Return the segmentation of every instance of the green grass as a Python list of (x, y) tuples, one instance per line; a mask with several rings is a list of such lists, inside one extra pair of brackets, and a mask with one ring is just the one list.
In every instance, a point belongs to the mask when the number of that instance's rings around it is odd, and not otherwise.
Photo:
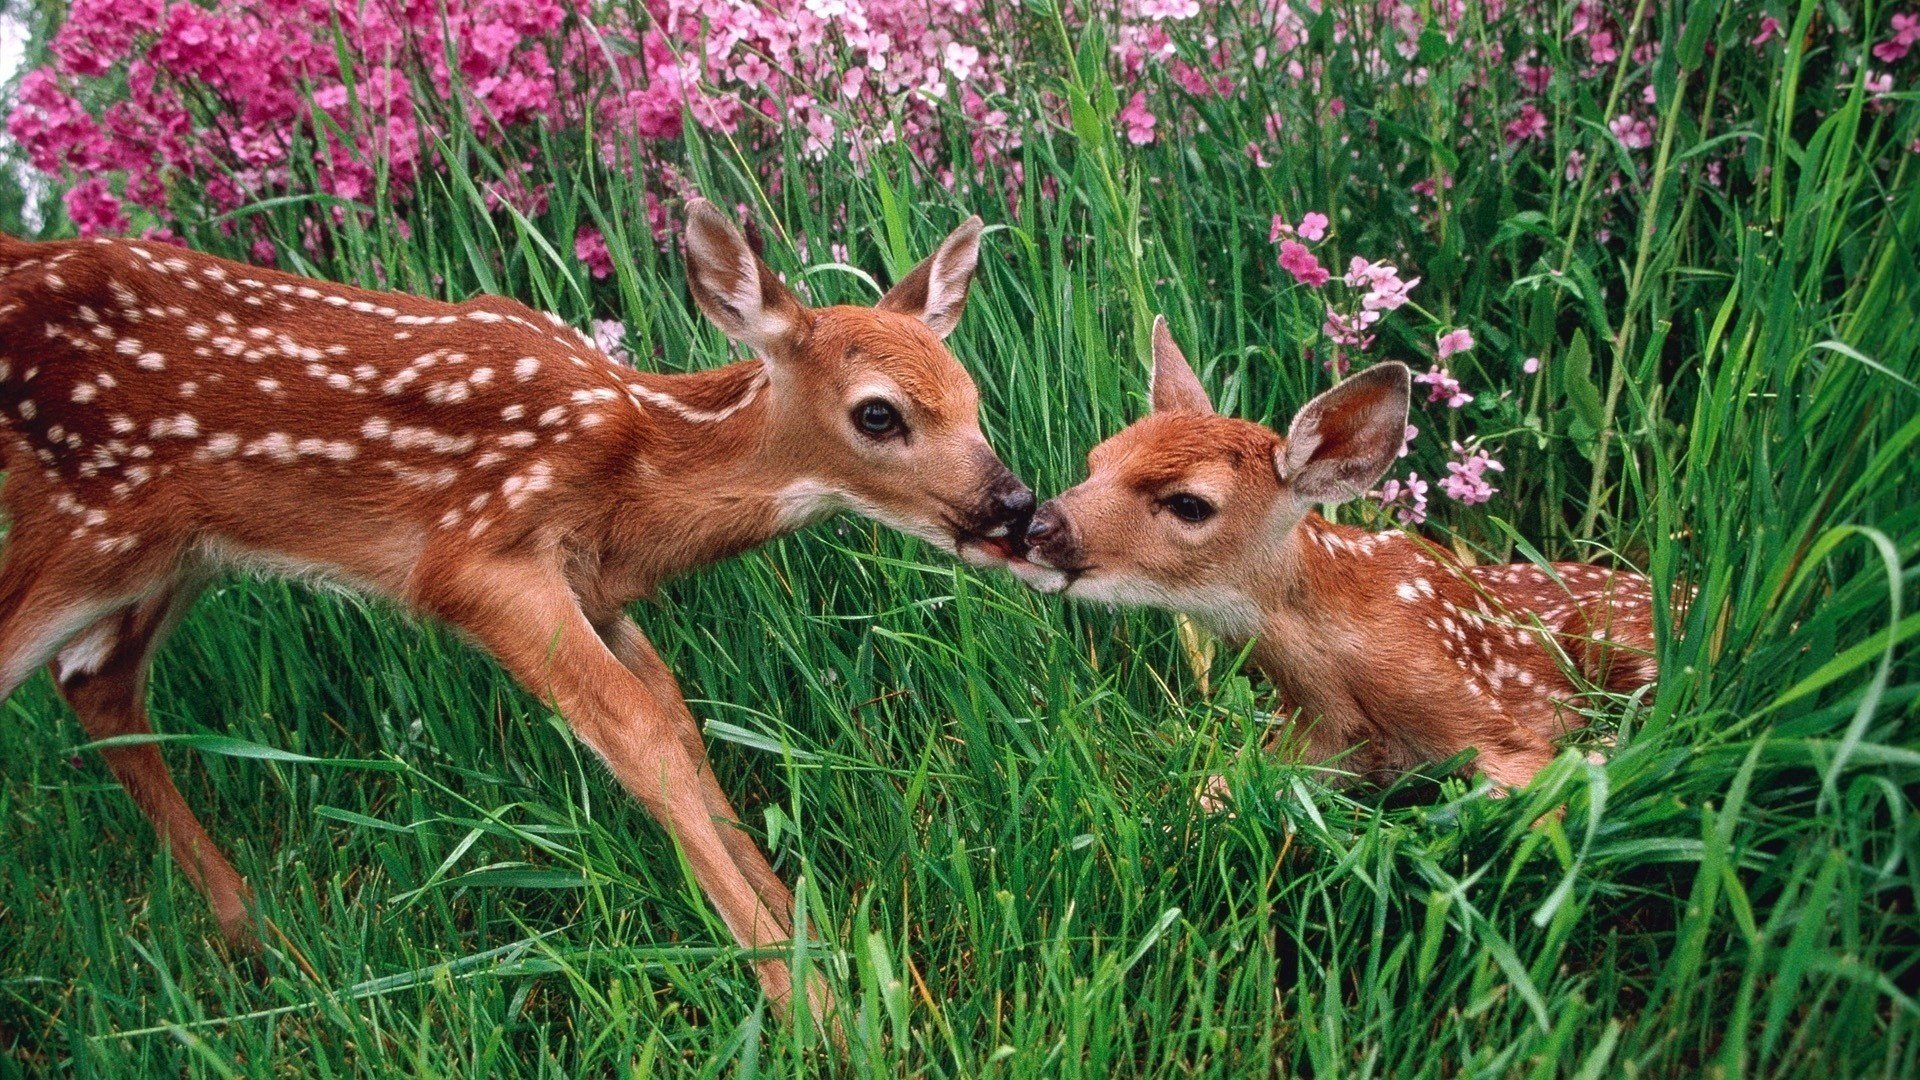
[[(683, 164), (702, 191), (758, 208), (774, 263), (823, 300), (873, 298), (857, 276), (801, 264), (790, 238), (846, 239), (856, 265), (897, 275), (973, 208), (996, 223), (955, 349), (977, 376), (989, 438), (1044, 493), (1077, 480), (1084, 452), (1141, 408), (1146, 323), (1164, 309), (1224, 408), (1277, 423), (1326, 378), (1310, 348), (1319, 313), (1273, 266), (1267, 217), (1326, 209), (1340, 254), (1394, 255), (1434, 320), (1474, 328), (1475, 430), (1506, 436), (1504, 492), (1487, 508), (1448, 508), (1432, 532), (1499, 558), (1523, 541), (1552, 556), (1625, 560), (1702, 591), (1684, 620), (1664, 629), (1658, 690), (1596, 712), (1617, 743), (1598, 766), (1571, 749), (1524, 794), (1500, 802), (1454, 777), (1351, 790), (1256, 751), (1268, 697), (1221, 656), (1202, 690), (1167, 616), (1070, 607), (961, 567), (869, 523), (843, 518), (678, 583), (637, 612), (706, 718), (720, 775), (810, 909), (811, 947), (853, 1013), (844, 1057), (773, 1021), (744, 962), (656, 827), (542, 706), (450, 636), (376, 606), (277, 584), (232, 583), (207, 595), (159, 661), (151, 702), (183, 789), (256, 889), (272, 946), (264, 980), (220, 951), (203, 906), (40, 677), (0, 707), (0, 1071), (94, 1075), (744, 1075), (842, 1069), (884, 1075), (1920, 1075), (1919, 686), (1912, 593), (1920, 572), (1920, 335), (1914, 102), (1878, 113), (1846, 85), (1810, 107), (1787, 74), (1832, 70), (1797, 52), (1695, 59), (1664, 23), (1672, 88), (1649, 173), (1612, 204), (1518, 158), (1464, 167), (1443, 212), (1417, 214), (1402, 181), (1464, 125), (1443, 94), (1354, 101), (1397, 127), (1367, 169), (1347, 168), (1335, 125), (1307, 132), (1267, 171), (1238, 151), (1266, 109), (1199, 102), (1211, 130), (1141, 150), (1114, 143), (1105, 77), (1061, 42), (1043, 80), (1080, 110), (1076, 125), (1027, 128), (1023, 212), (1010, 219), (991, 183), (945, 190), (903, 158), (882, 154), (869, 174), (786, 150), (789, 183), (772, 197), (735, 147), (692, 144)], [(440, 148), (455, 168), (405, 209), (351, 218), (313, 273), (451, 296), (500, 290), (575, 319), (620, 317), (636, 354), (667, 370), (720, 363), (726, 349), (687, 302), (679, 268), (646, 239), (638, 189), (558, 133), (540, 155), (553, 203), (538, 221), (482, 214), (475, 193), (498, 159), (471, 140)], [(1749, 179), (1718, 189), (1681, 164), (1726, 143), (1680, 108), (1689, 79), (1726, 105)], [(575, 223), (590, 218), (615, 238), (617, 279), (594, 283), (569, 256)], [(1595, 146), (1603, 104), (1572, 95), (1557, 137)], [(1232, 778), (1238, 814), (1203, 816), (1190, 793), (1215, 770)], [(1383, 353), (1416, 358), (1431, 342), (1390, 319)], [(288, 237), (306, 203), (254, 210)], [(1540, 380), (1517, 376), (1527, 355), (1547, 360)], [(1617, 239), (1595, 240), (1604, 204)]]

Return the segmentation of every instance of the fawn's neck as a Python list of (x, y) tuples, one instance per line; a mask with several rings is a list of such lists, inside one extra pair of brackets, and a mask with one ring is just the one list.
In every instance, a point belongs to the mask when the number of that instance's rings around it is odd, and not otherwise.
[(1392, 594), (1403, 568), (1398, 557), (1414, 554), (1406, 539), (1394, 533), (1377, 534), (1329, 522), (1312, 510), (1283, 539), (1270, 565), (1252, 576), (1246, 591), (1259, 613), (1254, 659), (1265, 670), (1300, 666), (1305, 660), (1356, 647), (1359, 638), (1352, 629), (1381, 593)]
[(629, 440), (611, 465), (620, 481), (594, 497), (604, 508), (605, 522), (589, 542), (630, 580), (621, 591), (643, 596), (662, 581), (740, 553), (802, 527), (838, 508), (829, 484), (809, 474), (809, 455), (781, 435), (781, 401), (762, 361), (749, 360), (706, 371), (677, 375), (642, 374), (637, 381), (646, 391)]

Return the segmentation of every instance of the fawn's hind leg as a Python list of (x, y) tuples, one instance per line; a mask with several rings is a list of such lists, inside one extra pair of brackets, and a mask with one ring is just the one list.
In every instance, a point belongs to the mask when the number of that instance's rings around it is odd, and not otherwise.
[[(74, 637), (53, 659), (51, 667), (58, 688), (76, 713), (88, 736), (94, 740), (151, 733), (145, 698), (153, 654), (202, 589), (202, 581), (182, 577), (137, 603), (100, 619)], [(250, 893), (244, 881), (220, 851), (178, 791), (158, 747), (150, 742), (101, 749), (109, 768), (156, 830), (188, 877), (207, 900), (227, 941), (247, 949), (256, 945), (248, 909)]]
[(23, 525), (16, 519), (0, 569), (0, 701), (4, 700), (76, 634), (104, 616), (126, 606), (151, 589), (159, 574), (116, 575), (106, 559), (89, 559), (80, 546), (65, 540), (53, 529)]
[(731, 857), (769, 910), (779, 919), (782, 932), (791, 934), (794, 897), (742, 823), (715, 776), (697, 720), (691, 714), (675, 676), (658, 655), (636, 623), (622, 615), (599, 632), (617, 659), (641, 679), (661, 709), (671, 718), (673, 729), (694, 769), (701, 796)]
[(1505, 788), (1525, 788), (1538, 772), (1551, 762), (1555, 755), (1555, 748), (1552, 742), (1533, 730), (1512, 722), (1504, 728), (1489, 733), (1475, 740), (1479, 753), (1474, 765), (1484, 775), (1494, 782), (1497, 794), (1505, 794)]

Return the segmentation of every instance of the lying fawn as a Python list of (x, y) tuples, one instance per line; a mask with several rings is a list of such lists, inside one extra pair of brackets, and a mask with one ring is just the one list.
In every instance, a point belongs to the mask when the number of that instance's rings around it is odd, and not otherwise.
[(1017, 575), (1040, 590), (1117, 604), (1154, 606), (1186, 614), (1228, 640), (1255, 642), (1251, 656), (1300, 718), (1297, 735), (1309, 760), (1322, 761), (1359, 746), (1344, 762), (1361, 770), (1398, 770), (1477, 747), (1476, 766), (1498, 785), (1523, 786), (1552, 758), (1554, 737), (1579, 723), (1577, 680), (1613, 691), (1628, 691), (1655, 679), (1651, 586), (1644, 576), (1578, 564), (1467, 566), (1433, 545), (1401, 532), (1374, 533), (1326, 521), (1313, 507), (1350, 500), (1378, 481), (1404, 446), (1409, 403), (1409, 369), (1398, 363), (1381, 363), (1348, 378), (1302, 407), (1284, 438), (1260, 424), (1219, 416), (1161, 319), (1154, 327), (1151, 413), (1091, 451), (1087, 480), (1043, 505), (1032, 519), (1025, 558), (1012, 564)]
[[(149, 243), (104, 240), (31, 244), (0, 235), (0, 413), (12, 530), (0, 576), (0, 700), (43, 663), (93, 739), (149, 732), (143, 694), (152, 653), (210, 578), (237, 567), (332, 579), (451, 623), (557, 710), (682, 847), (695, 876), (740, 945), (767, 948), (791, 935), (791, 897), (712, 777), (700, 731), (671, 673), (623, 608), (667, 579), (766, 542), (841, 508), (851, 508), (980, 563), (1002, 562), (1025, 529), (1034, 498), (989, 447), (978, 426), (976, 386), (941, 342), (959, 320), (978, 256), (981, 221), (971, 218), (873, 307), (805, 308), (710, 203), (692, 202), (684, 240), (692, 295), (709, 318), (757, 357), (690, 375), (648, 375), (614, 363), (561, 321), (497, 296), (454, 304), (338, 286)], [(252, 941), (249, 890), (181, 798), (155, 745), (129, 744), (102, 753), (237, 944)], [(760, 959), (756, 974), (775, 1003), (787, 1001), (792, 979), (784, 962)]]

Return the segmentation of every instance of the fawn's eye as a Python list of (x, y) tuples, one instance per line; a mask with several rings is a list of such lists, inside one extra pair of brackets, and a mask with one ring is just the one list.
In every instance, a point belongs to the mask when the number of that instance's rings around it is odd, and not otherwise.
[(855, 406), (850, 415), (854, 426), (865, 435), (877, 439), (898, 433), (905, 434), (905, 425), (896, 408), (885, 400), (874, 398), (862, 402)]
[(1200, 497), (1186, 493), (1177, 493), (1166, 497), (1162, 501), (1165, 508), (1180, 520), (1189, 524), (1198, 524), (1212, 517), (1216, 511), (1213, 505)]

